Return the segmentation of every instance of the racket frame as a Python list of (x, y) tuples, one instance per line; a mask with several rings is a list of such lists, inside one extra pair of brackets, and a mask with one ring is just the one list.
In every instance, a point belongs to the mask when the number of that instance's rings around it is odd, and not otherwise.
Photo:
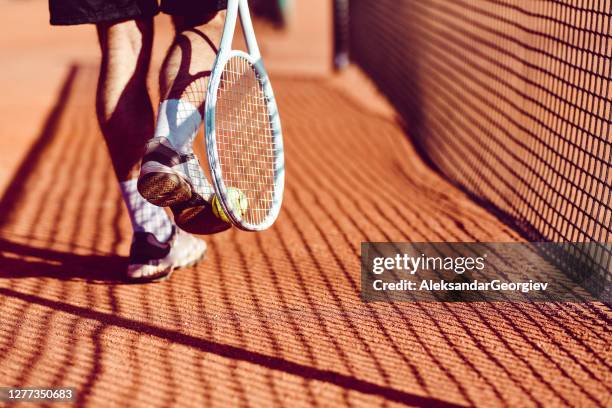
[[(226, 18), (219, 50), (213, 66), (207, 89), (205, 108), (205, 136), (207, 156), (211, 174), (213, 187), (223, 210), (233, 224), (240, 229), (248, 231), (261, 231), (270, 227), (275, 221), (280, 211), (284, 189), (285, 170), (283, 140), (279, 114), (269, 77), (264, 67), (254, 31), (247, 0), (228, 0)], [(225, 64), (233, 57), (245, 58), (252, 65), (261, 84), (266, 98), (272, 127), (272, 133), (275, 150), (273, 199), (270, 210), (262, 222), (256, 224), (250, 223), (243, 219), (238, 209), (230, 208), (226, 185), (224, 181), (217, 148), (215, 121), (217, 94)], [(240, 17), (242, 29), (248, 52), (232, 49), (232, 42), (236, 27), (238, 16)]]

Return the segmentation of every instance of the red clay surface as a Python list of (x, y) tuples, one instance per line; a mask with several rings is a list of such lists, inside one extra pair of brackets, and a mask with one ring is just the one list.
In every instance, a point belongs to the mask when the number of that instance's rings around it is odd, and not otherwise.
[[(359, 254), (361, 241), (520, 241), (519, 235), (428, 168), (419, 158), (394, 116), (380, 99), (373, 102), (371, 86), (356, 70), (335, 78), (309, 57), (312, 67), (303, 71), (297, 56), (293, 72), (287, 62), (293, 40), (263, 29), (264, 52), (283, 62), (277, 71), (270, 65), (286, 136), (287, 182), (284, 208), (274, 228), (259, 234), (231, 231), (210, 238), (207, 259), (195, 268), (177, 271), (169, 282), (147, 285), (125, 285), (118, 283), (130, 238), (129, 223), (94, 116), (93, 97), (97, 76), (95, 63), (75, 58), (51, 109), (31, 108), (36, 118), (48, 117), (39, 131), (20, 141), (3, 132), (3, 157), (31, 147), (27, 155), (13, 154), (16, 164), (0, 203), (0, 386), (75, 386), (80, 406), (154, 407), (179, 406), (375, 406), (451, 404), (489, 406), (610, 406), (610, 310), (602, 304), (430, 303), (365, 304), (359, 299)], [(21, 98), (35, 99), (37, 93), (24, 81)], [(167, 45), (170, 31), (163, 24), (158, 32)], [(60, 59), (47, 59), (50, 67)]]

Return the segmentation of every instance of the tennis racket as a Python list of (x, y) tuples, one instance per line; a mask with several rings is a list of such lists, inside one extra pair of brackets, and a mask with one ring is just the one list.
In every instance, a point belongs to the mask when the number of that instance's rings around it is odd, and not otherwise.
[[(205, 110), (205, 137), (208, 160), (211, 172), (213, 186), (221, 208), (231, 223), (242, 230), (259, 231), (269, 228), (275, 221), (279, 213), (283, 196), (285, 168), (282, 134), (279, 115), (270, 81), (263, 65), (246, 0), (228, 0), (225, 24), (219, 49), (208, 86)], [(248, 52), (232, 49), (232, 43), (239, 15)]]

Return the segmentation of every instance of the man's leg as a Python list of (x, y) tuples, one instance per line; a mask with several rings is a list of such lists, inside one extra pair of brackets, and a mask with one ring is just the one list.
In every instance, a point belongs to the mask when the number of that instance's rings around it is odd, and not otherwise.
[(153, 18), (103, 23), (97, 25), (98, 36), (102, 52), (102, 60), (96, 102), (98, 120), (107, 144), (114, 168), (135, 232), (151, 232), (160, 242), (165, 242), (171, 235), (173, 223), (163, 209), (150, 204), (139, 195), (136, 188), (136, 179), (143, 150), (146, 142), (153, 133), (153, 111), (146, 84), (151, 52), (153, 35)]
[(202, 233), (213, 233), (227, 229), (231, 225), (214, 217), (207, 203), (213, 194), (213, 189), (202, 172), (197, 159), (193, 154), (193, 142), (203, 119), (206, 90), (211, 71), (216, 55), (225, 19), (225, 11), (204, 14), (198, 18), (174, 17), (176, 32), (175, 39), (166, 56), (160, 74), (160, 92), (161, 98), (154, 138), (145, 155), (139, 181), (139, 189), (143, 196), (156, 205), (170, 206), (175, 216), (175, 220), (180, 227), (191, 232)]
[(98, 36), (102, 52), (102, 59), (96, 99), (96, 105), (99, 123), (106, 141), (117, 177), (121, 181), (129, 180), (137, 174), (142, 153), (145, 143), (152, 136), (154, 123), (152, 106), (146, 85), (151, 53), (153, 33), (153, 24), (152, 17), (144, 20), (130, 20), (117, 22), (101, 23), (97, 25)]
[(146, 84), (152, 46), (153, 24), (151, 18), (147, 19), (97, 24), (102, 54), (102, 62), (97, 94), (97, 112), (100, 125), (106, 141), (124, 200), (128, 210), (134, 231), (130, 253), (127, 276), (130, 280), (143, 282), (167, 278), (175, 268), (192, 265), (202, 258), (206, 250), (205, 242), (175, 228), (174, 224), (163, 208), (155, 206), (148, 202), (138, 193), (136, 179), (143, 150), (147, 141), (153, 134), (153, 111)]
[[(212, 67), (217, 54), (217, 48), (219, 44), (225, 19), (225, 11), (204, 15), (199, 19), (190, 19), (183, 17), (174, 17), (174, 21), (176, 33), (175, 39), (165, 58), (159, 77), (161, 101), (178, 100), (193, 106), (200, 114), (203, 114), (206, 88)], [(184, 144), (182, 140), (176, 140), (179, 149)]]

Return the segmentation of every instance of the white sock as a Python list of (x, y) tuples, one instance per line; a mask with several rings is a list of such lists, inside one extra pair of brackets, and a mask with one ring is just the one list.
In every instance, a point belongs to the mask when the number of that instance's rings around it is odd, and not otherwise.
[(193, 151), (192, 145), (200, 125), (202, 121), (202, 117), (195, 106), (187, 101), (176, 99), (169, 99), (161, 102), (159, 108), (155, 136), (158, 137), (162, 136), (168, 138), (175, 149), (182, 154), (187, 154)]
[(137, 179), (120, 182), (120, 189), (125, 203), (127, 207), (134, 232), (151, 232), (161, 242), (166, 242), (170, 237), (172, 232), (173, 222), (162, 207), (155, 206), (144, 199), (137, 190)]

